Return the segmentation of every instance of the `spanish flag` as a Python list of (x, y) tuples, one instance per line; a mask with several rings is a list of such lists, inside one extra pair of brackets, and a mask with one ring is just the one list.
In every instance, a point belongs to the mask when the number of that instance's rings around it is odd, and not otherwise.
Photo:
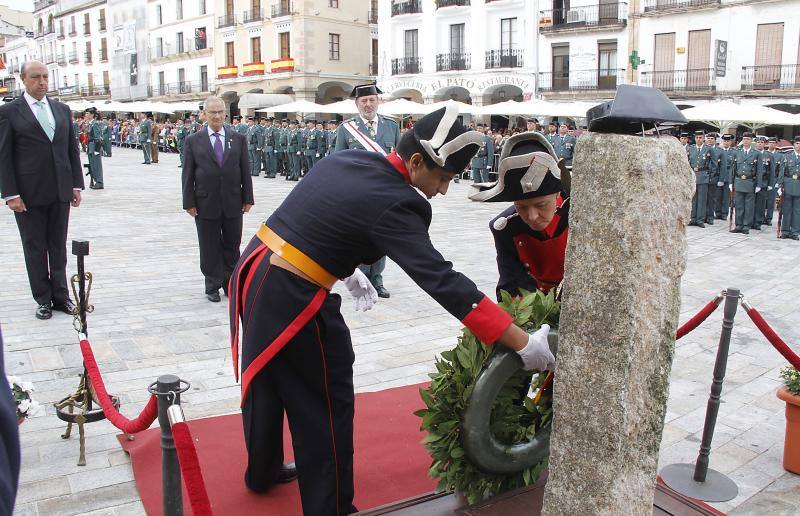
[(280, 59), (276, 59), (271, 61), (271, 72), (276, 73), (274, 72), (293, 71), (294, 69), (294, 62), (293, 58), (284, 58)]

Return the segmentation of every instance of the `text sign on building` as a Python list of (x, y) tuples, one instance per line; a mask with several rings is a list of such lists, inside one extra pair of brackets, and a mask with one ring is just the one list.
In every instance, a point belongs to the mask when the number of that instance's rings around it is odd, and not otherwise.
[(715, 77), (726, 77), (727, 53), (727, 42), (722, 40), (715, 40)]

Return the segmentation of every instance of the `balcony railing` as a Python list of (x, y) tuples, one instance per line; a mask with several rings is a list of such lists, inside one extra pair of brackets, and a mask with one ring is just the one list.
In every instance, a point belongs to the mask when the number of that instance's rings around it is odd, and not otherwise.
[(110, 95), (110, 85), (96, 85), (94, 86), (85, 86), (80, 88), (80, 94), (85, 97), (90, 96), (106, 96)]
[(34, 11), (37, 11), (44, 8), (57, 3), (57, 0), (36, 0), (34, 3)]
[(63, 54), (59, 54), (57, 58), (57, 64), (61, 66), (65, 66), (67, 63), (67, 59), (66, 55), (62, 53)]
[(102, 32), (106, 31), (106, 19), (104, 18), (100, 18), (99, 21), (99, 31)]
[(553, 72), (539, 72), (537, 86), (538, 90), (542, 92), (585, 91), (608, 90), (615, 90), (619, 84), (623, 84), (625, 80), (625, 69), (594, 69), (581, 71), (570, 70), (567, 76), (562, 74), (554, 75)]
[(237, 25), (237, 16), (234, 14), (229, 14), (227, 15), (219, 16), (218, 21), (217, 28), (223, 28)]
[(78, 53), (75, 51), (73, 51), (69, 53), (69, 63), (74, 64), (78, 63), (79, 62)]
[(714, 70), (710, 68), (705, 69), (673, 70), (660, 71), (641, 72), (640, 77), (641, 85), (658, 88), (663, 91), (708, 91), (714, 89), (713, 79), (714, 75)]
[(436, 58), (436, 65), (437, 71), (469, 70), (471, 63), (471, 54), (465, 53), (445, 53), (443, 54), (438, 54)]
[(56, 62), (56, 56), (52, 54), (46, 54), (44, 60), (45, 64), (52, 64)]
[(370, 75), (374, 76), (378, 76), (379, 67), (377, 62), (370, 62), (369, 65), (369, 71)]
[(68, 35), (71, 37), (77, 36), (77, 32), (76, 28), (72, 27)]
[(407, 58), (397, 58), (392, 60), (392, 75), (414, 73), (419, 73), (422, 68), (422, 59), (419, 57), (409, 57)]
[(196, 93), (200, 93), (209, 91), (209, 85), (207, 81), (184, 81), (180, 82), (168, 83), (150, 86), (147, 93), (151, 96), (163, 96), (187, 94)]
[(590, 6), (576, 7), (568, 9), (559, 9), (540, 11), (540, 31), (544, 32), (571, 29), (578, 29), (614, 25), (625, 26), (627, 22), (627, 13), (628, 7), (627, 3), (606, 3)]
[(84, 24), (83, 27), (83, 34), (86, 35), (90, 35), (91, 33), (91, 29), (90, 24)]
[(720, 0), (644, 0), (644, 11), (649, 12), (663, 10), (675, 10), (708, 6), (720, 4)]
[(421, 13), (422, 11), (421, 0), (393, 0), (392, 5), (392, 16), (407, 14)]
[(108, 57), (107, 50), (101, 50), (100, 55), (100, 62), (106, 62), (108, 61)]
[(437, 0), (436, 3), (437, 9), (439, 8), (455, 6), (470, 6), (470, 0)]
[(773, 90), (800, 89), (800, 64), (789, 64), (785, 65), (767, 65), (742, 67), (741, 90)]
[(167, 43), (162, 43), (161, 47), (156, 46), (154, 49), (153, 59), (158, 59), (190, 52), (201, 50), (208, 48), (206, 40), (199, 38), (184, 38), (180, 44), (175, 45)]
[(40, 32), (37, 32), (36, 36), (34, 37), (38, 38), (43, 37), (49, 34), (51, 34), (55, 32), (53, 29), (45, 29)]
[(371, 24), (377, 24), (378, 22), (378, 11), (374, 10), (369, 10), (368, 13), (368, 23)]
[(287, 1), (281, 1), (279, 4), (272, 5), (271, 12), (271, 16), (273, 17), (290, 16), (293, 12), (292, 7), (292, 3)]
[(57, 39), (64, 39), (65, 37), (65, 33), (60, 31), (57, 34)]
[(86, 52), (84, 53), (85, 61), (83, 61), (87, 64), (91, 64), (93, 61), (92, 53), (90, 52)]
[(506, 68), (523, 67), (523, 51), (519, 49), (509, 49), (505, 50), (496, 50), (486, 51), (485, 69)]
[(264, 20), (264, 8), (260, 9), (245, 11), (244, 10), (243, 23), (249, 23), (256, 22)]

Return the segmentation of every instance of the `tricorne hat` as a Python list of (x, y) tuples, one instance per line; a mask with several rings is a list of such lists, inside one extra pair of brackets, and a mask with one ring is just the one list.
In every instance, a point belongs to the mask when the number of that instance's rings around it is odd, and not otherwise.
[(365, 96), (377, 95), (384, 93), (377, 87), (376, 83), (369, 83), (371, 84), (361, 85), (355, 86), (350, 94), (350, 98), (357, 98)]
[[(471, 160), (477, 153), (485, 140), (485, 135), (479, 132), (469, 130), (458, 121), (459, 109), (455, 103), (449, 103), (446, 107), (441, 108), (426, 115), (413, 125), (413, 135), (422, 148), (435, 164), (449, 172), (459, 174), (468, 166)], [(406, 159), (411, 156), (402, 156)]]
[[(468, 197), (474, 201), (489, 202), (510, 202), (553, 194), (568, 189), (569, 175), (563, 164), (563, 160), (559, 160), (552, 146), (545, 136), (538, 132), (523, 132), (509, 138), (503, 147), (499, 162), (497, 182), (493, 183), (472, 185), (479, 190)], [(514, 153), (515, 147), (529, 147), (524, 154)]]

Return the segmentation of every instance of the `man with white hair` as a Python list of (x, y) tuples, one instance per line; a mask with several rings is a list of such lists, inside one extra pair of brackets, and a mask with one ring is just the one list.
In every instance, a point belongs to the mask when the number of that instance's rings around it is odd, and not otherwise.
[(200, 254), (200, 267), (205, 279), (205, 293), (210, 302), (220, 302), (219, 288), (222, 288), (227, 296), (229, 278), (238, 259), (244, 213), (248, 213), (254, 202), (246, 136), (225, 125), (225, 104), (220, 98), (211, 96), (204, 103), (204, 111), (208, 125), (206, 129), (188, 136), (185, 141), (182, 180), (183, 207), (195, 220), (197, 228)]

